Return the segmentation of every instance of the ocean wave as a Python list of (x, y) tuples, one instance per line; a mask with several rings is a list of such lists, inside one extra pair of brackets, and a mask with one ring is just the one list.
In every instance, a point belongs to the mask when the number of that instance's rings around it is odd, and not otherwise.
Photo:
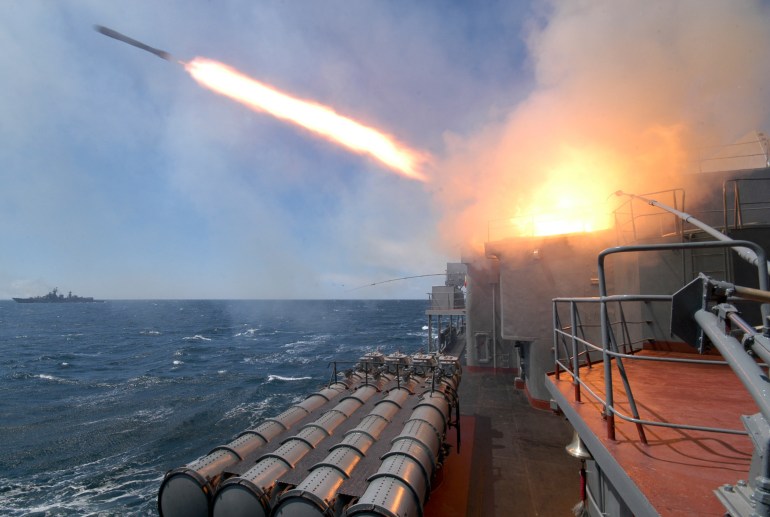
[(246, 330), (245, 331), (236, 333), (234, 337), (252, 337), (256, 335), (259, 331), (259, 329), (251, 328), (250, 328)]
[(183, 340), (188, 341), (211, 341), (211, 338), (208, 338), (198, 334), (195, 334), (197, 335), (184, 337)]
[(174, 413), (173, 409), (166, 407), (159, 407), (161, 408), (145, 409), (140, 409), (133, 414), (133, 418), (139, 420), (143, 423), (155, 422), (162, 421)]
[(161, 332), (156, 330), (143, 330), (139, 332), (141, 336), (142, 335), (146, 335), (157, 336), (161, 335)]
[(298, 377), (288, 377), (277, 375), (269, 374), (266, 382), (271, 382), (275, 380), (282, 381), (287, 381), (285, 382), (293, 381), (310, 380), (313, 378), (308, 376)]
[(306, 365), (318, 360), (318, 356), (309, 357), (304, 355), (300, 355), (295, 352), (285, 351), (280, 353), (272, 354), (268, 356), (246, 357), (243, 358), (242, 363), (252, 365), (262, 366), (265, 365)]
[(43, 381), (48, 382), (60, 384), (78, 384), (78, 380), (67, 379), (49, 374), (43, 373), (38, 374), (24, 373), (17, 373), (12, 376), (12, 378), (17, 379), (39, 379)]
[(3, 515), (13, 516), (40, 515), (112, 515), (122, 513), (144, 513), (152, 507), (148, 502), (162, 479), (151, 465), (145, 462), (137, 462), (135, 458), (124, 455), (108, 456), (97, 461), (78, 465), (66, 470), (35, 474), (27, 478), (17, 479), (0, 478), (0, 490), (3, 494)]
[(262, 400), (257, 402), (247, 402), (241, 403), (227, 411), (217, 423), (220, 423), (229, 419), (239, 418), (244, 415), (248, 416), (250, 423), (254, 425), (261, 421), (264, 411), (273, 406), (275, 396), (269, 396)]

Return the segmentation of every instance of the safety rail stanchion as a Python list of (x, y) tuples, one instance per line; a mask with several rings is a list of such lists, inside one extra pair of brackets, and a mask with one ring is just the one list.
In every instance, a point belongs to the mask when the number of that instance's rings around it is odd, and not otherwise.
[(553, 340), (553, 350), (555, 366), (555, 379), (558, 380), (560, 379), (560, 368), (559, 345), (558, 347), (559, 340), (559, 336), (557, 329), (561, 329), (560, 321), (558, 315), (557, 303), (553, 301), (552, 306)]
[[(613, 394), (611, 357), (607, 353), (607, 349), (609, 341), (608, 330), (608, 318), (606, 302), (603, 295), (600, 302), (600, 317), (602, 341), (602, 351), (605, 379), (605, 389), (604, 412), (606, 423), (607, 438), (614, 441), (615, 439), (614, 413), (612, 408), (614, 403)], [(600, 283), (604, 280), (600, 275)]]
[(628, 329), (628, 325), (623, 308), (622, 302), (618, 300), (617, 304), (620, 318), (621, 332), (622, 336), (623, 352), (627, 354), (629, 353), (629, 347), (633, 352), (630, 333)]
[(581, 400), (581, 395), (579, 377), (579, 358), (578, 354), (576, 330), (577, 311), (577, 307), (574, 302), (570, 302), (571, 333), (571, 337), (573, 361), (573, 380), (575, 401), (580, 402)]
[[(620, 354), (620, 349), (612, 327), (610, 326), (608, 330), (610, 338), (609, 344), (614, 354), (618, 369), (626, 394), (632, 415), (637, 421), (640, 417), (628, 378), (623, 360)], [(636, 425), (640, 440), (645, 445), (648, 443), (646, 437), (643, 426), (637, 422)]]
[(588, 367), (591, 368), (592, 364), (588, 348), (585, 344), (585, 341), (587, 341), (584, 329), (583, 328), (582, 321), (580, 318), (580, 313), (576, 311), (576, 323), (580, 331), (581, 337), (583, 341), (583, 346), (586, 362)]

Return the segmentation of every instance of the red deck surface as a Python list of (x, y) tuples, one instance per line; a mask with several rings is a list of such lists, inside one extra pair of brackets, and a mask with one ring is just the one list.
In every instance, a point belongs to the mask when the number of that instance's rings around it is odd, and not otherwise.
[[(475, 437), (475, 418), (471, 416), (461, 416), (462, 439), (466, 445), (461, 445), (459, 454), (454, 447), (440, 472), (440, 479), (434, 480), (431, 494), (424, 509), (424, 517), (461, 517), (466, 515), (468, 503), (472, 456), (472, 447)], [(447, 442), (456, 445), (456, 428), (452, 428), (447, 436)]]
[[(635, 425), (616, 418), (616, 442), (607, 438), (606, 423), (602, 416), (602, 406), (583, 390), (581, 403), (574, 402), (574, 389), (569, 375), (562, 373), (561, 380), (549, 379), (578, 415), (601, 441), (617, 463), (629, 476), (660, 515), (725, 515), (725, 510), (712, 491), (721, 485), (747, 478), (753, 450), (749, 436), (723, 434), (645, 426), (648, 445), (641, 443)], [(757, 413), (756, 406), (733, 372), (725, 365), (696, 365), (624, 360), (631, 388), (642, 419), (743, 430), (740, 416)], [(599, 363), (590, 368), (581, 368), (580, 377), (601, 397), (605, 394), (603, 364)], [(613, 390), (616, 407), (626, 415), (631, 414), (617, 367), (613, 365)], [(641, 352), (648, 355), (681, 357), (682, 354), (659, 352)]]

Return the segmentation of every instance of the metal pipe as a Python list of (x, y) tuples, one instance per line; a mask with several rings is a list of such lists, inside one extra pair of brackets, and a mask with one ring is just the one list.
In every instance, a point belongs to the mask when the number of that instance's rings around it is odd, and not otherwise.
[[(737, 242), (728, 236), (691, 215), (687, 213), (680, 211), (663, 203), (637, 195), (617, 191), (616, 195), (622, 195), (641, 200), (651, 205), (662, 209), (699, 228), (716, 239), (725, 242)], [(732, 247), (740, 257), (752, 264), (758, 266), (758, 255), (750, 249), (738, 246)], [(765, 264), (767, 268), (767, 262), (765, 259)]]
[[(758, 270), (758, 284), (761, 291), (768, 291), (768, 263), (764, 249), (754, 242), (742, 240), (734, 240), (722, 235), (728, 240), (663, 244), (655, 244), (624, 246), (605, 249), (598, 255), (598, 270), (600, 293), (601, 300), (605, 300), (606, 286), (604, 262), (608, 255), (627, 252), (652, 251), (662, 251), (682, 249), (731, 248), (737, 252), (737, 247), (747, 248), (753, 252), (757, 259), (755, 263)], [(763, 335), (770, 335), (769, 321), (770, 311), (770, 304), (762, 303), (761, 308), (763, 320)]]
[(770, 292), (759, 289), (741, 286), (727, 282), (721, 281), (710, 280), (710, 283), (720, 288), (731, 292), (741, 298), (762, 303), (770, 303)]
[(770, 383), (763, 371), (757, 364), (746, 352), (742, 344), (734, 337), (724, 334), (720, 328), (717, 316), (706, 310), (702, 309), (695, 312), (695, 319), (712, 342), (729, 364), (754, 400), (766, 420), (770, 420)]

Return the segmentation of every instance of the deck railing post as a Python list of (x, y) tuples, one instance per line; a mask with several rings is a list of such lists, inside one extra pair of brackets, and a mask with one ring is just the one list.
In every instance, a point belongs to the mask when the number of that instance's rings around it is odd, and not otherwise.
[(580, 402), (581, 400), (580, 384), (579, 379), (579, 359), (576, 333), (577, 325), (576, 327), (577, 315), (577, 304), (572, 300), (570, 303), (571, 331), (572, 354), (573, 360), (573, 380), (575, 401)]
[(600, 302), (600, 322), (602, 342), (602, 347), (603, 363), (605, 378), (605, 413), (608, 439), (615, 441), (615, 432), (613, 407), (612, 364), (611, 365), (612, 356), (608, 354), (610, 343), (609, 320), (606, 301), (607, 291), (604, 266), (605, 252), (602, 252), (598, 258), (598, 270)]
[(552, 317), (553, 339), (553, 353), (555, 368), (555, 380), (560, 380), (559, 349), (558, 343), (559, 339), (558, 333), (559, 329), (559, 321), (557, 309), (557, 302), (553, 300), (552, 305)]
[(602, 344), (603, 363), (605, 378), (605, 413), (608, 439), (615, 441), (615, 431), (613, 405), (614, 403), (612, 377), (612, 357), (608, 352), (610, 339), (608, 325), (609, 325), (606, 300), (605, 302), (604, 298), (604, 294), (600, 303), (600, 316), (601, 322)]

